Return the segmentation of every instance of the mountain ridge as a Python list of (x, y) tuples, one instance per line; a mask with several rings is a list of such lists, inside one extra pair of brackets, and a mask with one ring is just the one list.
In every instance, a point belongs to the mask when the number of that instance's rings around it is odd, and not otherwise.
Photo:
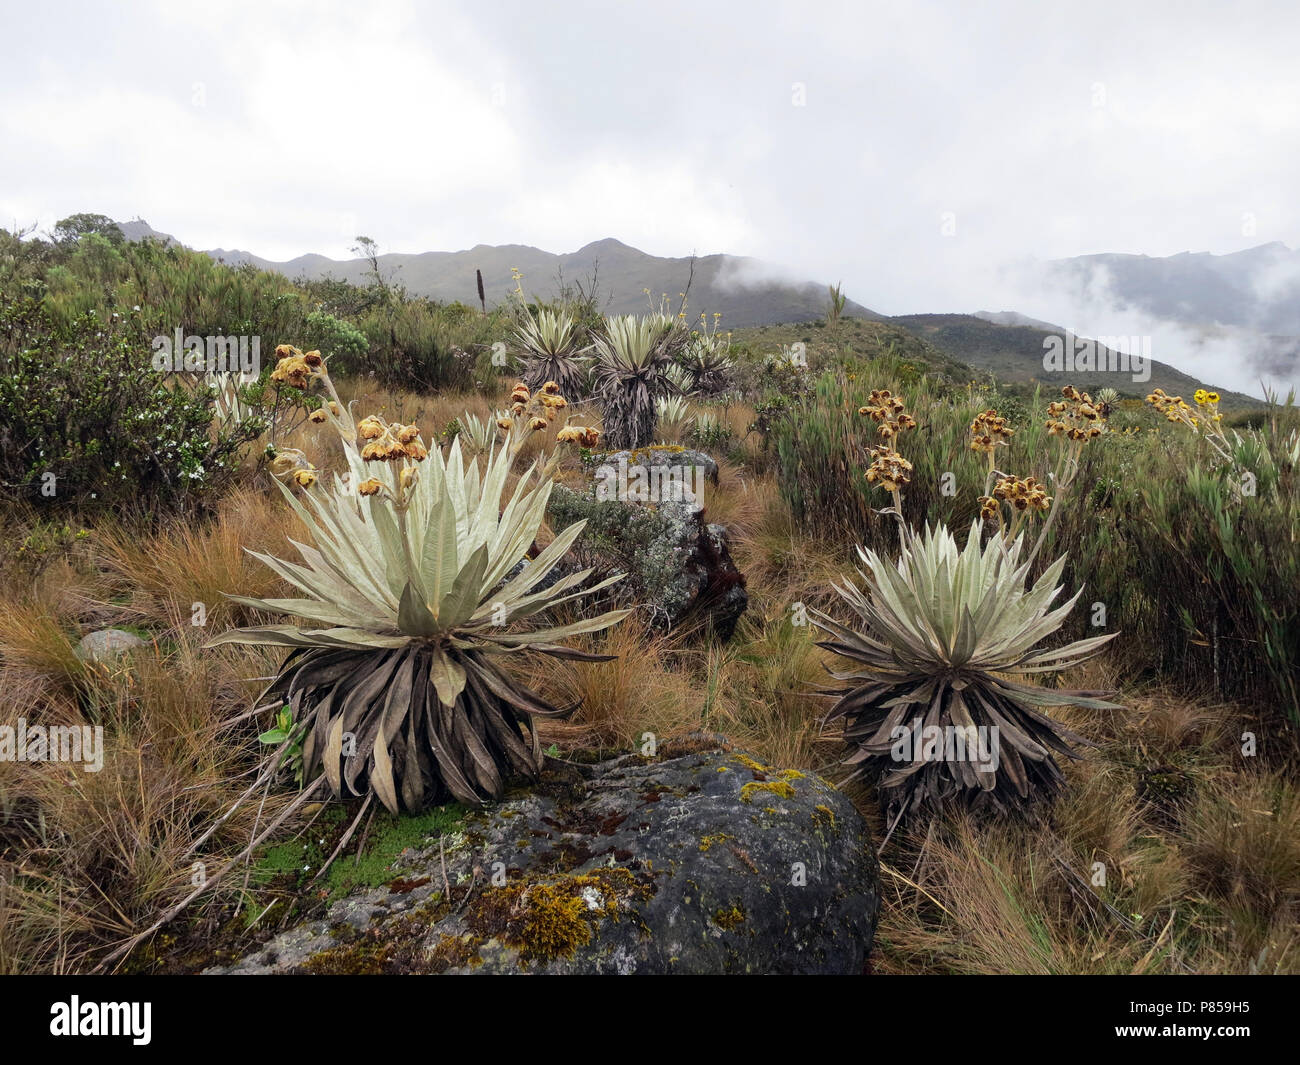
[[(502, 302), (517, 285), (512, 271), (519, 268), (525, 288), (539, 294), (541, 278), (549, 288), (577, 279), (586, 284), (592, 270), (608, 300), (602, 307), (608, 313), (645, 313), (665, 293), (674, 307), (690, 276), (692, 313), (721, 311), (723, 328), (744, 328), (817, 321), (826, 317), (828, 297), (825, 285), (777, 279), (765, 264), (748, 257), (713, 254), (704, 256), (662, 257), (650, 255), (611, 236), (587, 243), (573, 252), (553, 253), (525, 244), (489, 245), (481, 243), (469, 249), (416, 253), (387, 252), (378, 257), (380, 272), (415, 295), (476, 305), (476, 271), (482, 269), (488, 302)], [(846, 317), (895, 324), (978, 371), (992, 372), (1006, 381), (1055, 385), (1067, 379), (1043, 368), (1044, 338), (1066, 333), (1062, 327), (1013, 311), (885, 316), (851, 300), (843, 310)], [(208, 249), (202, 253), (234, 266), (245, 263), (294, 278), (335, 278), (361, 284), (370, 268), (368, 259), (336, 260), (313, 252), (284, 261), (269, 260), (242, 249)], [(1074, 383), (1093, 389), (1113, 384), (1125, 393), (1143, 393), (1146, 386), (1110, 372), (1072, 371)], [(1173, 366), (1152, 359), (1152, 387), (1160, 383), (1168, 391), (1194, 391), (1197, 381)], [(1092, 263), (1139, 259), (1165, 263), (1163, 259), (1106, 254), (1050, 262), (1049, 266), (1069, 272), (1089, 269)], [(129, 240), (156, 239), (179, 244), (178, 240), (138, 220), (118, 225)], [(1259, 401), (1211, 382), (1203, 382), (1223, 393), (1226, 407), (1250, 405)], [(1272, 254), (1292, 254), (1286, 246), (1274, 241)]]
[[(515, 287), (514, 269), (519, 269), (525, 289), (540, 294), (576, 280), (587, 285), (594, 272), (607, 314), (645, 312), (666, 294), (673, 307), (689, 282), (691, 313), (721, 311), (724, 329), (812, 320), (825, 316), (829, 299), (826, 285), (811, 281), (777, 280), (769, 267), (754, 258), (716, 253), (703, 256), (660, 257), (651, 255), (612, 237), (591, 241), (573, 252), (555, 253), (524, 244), (490, 245), (480, 243), (469, 249), (415, 253), (389, 252), (377, 256), (380, 272), (413, 295), (477, 305), (477, 271), (482, 271), (486, 297), (491, 304), (504, 300)], [(363, 280), (371, 266), (365, 257), (337, 260), (312, 252), (283, 261), (271, 260), (242, 249), (203, 249), (202, 253), (233, 266), (248, 264), (293, 278), (321, 279), (331, 277), (356, 283)], [(138, 221), (118, 224), (128, 240), (156, 239), (179, 244), (175, 238)], [(884, 317), (850, 299), (843, 313), (873, 319)]]

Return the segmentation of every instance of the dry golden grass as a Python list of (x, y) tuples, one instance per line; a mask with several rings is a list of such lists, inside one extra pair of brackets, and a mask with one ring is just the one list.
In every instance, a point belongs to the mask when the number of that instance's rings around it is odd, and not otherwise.
[[(1042, 823), (980, 825), (958, 816), (935, 823), (930, 835), (897, 840), (884, 855), (886, 900), (879, 937), (879, 972), (1037, 973), (1231, 973), (1300, 971), (1300, 792), (1288, 776), (1243, 760), (1214, 718), (1228, 709), (1199, 707), (1159, 692), (1133, 701), (1133, 710), (1115, 720), (1100, 749), (1065, 768), (1069, 787)], [(1164, 791), (1147, 786), (1152, 768), (1177, 786)]]
[[(254, 622), (253, 612), (225, 598), (231, 592), (254, 597), (274, 597), (287, 594), (285, 583), (248, 551), (268, 552), (283, 557), (293, 552), (287, 539), (308, 542), (306, 529), (272, 485), (264, 489), (239, 488), (224, 499), (214, 520), (198, 525), (171, 525), (143, 538), (135, 528), (109, 527), (96, 532), (100, 563), (110, 575), (125, 617), (167, 633), (194, 626), (195, 617), (205, 617), (207, 630), (214, 634), (230, 626)], [(195, 604), (203, 604), (203, 612), (195, 614)]]
[(633, 617), (608, 632), (574, 645), (601, 654), (617, 654), (616, 660), (605, 662), (558, 661), (540, 658), (532, 663), (526, 679), (557, 705), (578, 707), (565, 724), (582, 730), (592, 746), (640, 748), (644, 732), (665, 739), (691, 732), (700, 725), (700, 700), (691, 675), (681, 668), (677, 655), (666, 640), (646, 632)]
[[(25, 682), (0, 687), (0, 723), (95, 725), (103, 729), (103, 766), (91, 773), (79, 764), (2, 762), (0, 771), (0, 972), (82, 971), (189, 892), (196, 868), (189, 849), (249, 784), (248, 775), (260, 756), (251, 723), (232, 724), (257, 688), (245, 678), (265, 673), (272, 664), (265, 655), (234, 649), (200, 650), (197, 630), (166, 647), (148, 646), (108, 665), (83, 668), (70, 694), (65, 677), (56, 676), (49, 662), (10, 642), (3, 649), (6, 677), (26, 677)], [(203, 853), (208, 872), (249, 838), (258, 807), (250, 803), (223, 826)], [(259, 816), (266, 819), (289, 799), (273, 793)], [(13, 605), (0, 605), (0, 617), (11, 617)]]

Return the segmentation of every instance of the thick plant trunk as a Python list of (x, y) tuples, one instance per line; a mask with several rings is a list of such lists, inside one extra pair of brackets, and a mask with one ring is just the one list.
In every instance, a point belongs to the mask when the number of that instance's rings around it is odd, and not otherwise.
[(604, 445), (615, 450), (634, 449), (651, 445), (654, 441), (657, 418), (654, 400), (644, 382), (639, 379), (626, 383), (620, 383), (606, 393), (602, 406), (602, 418), (604, 429)]

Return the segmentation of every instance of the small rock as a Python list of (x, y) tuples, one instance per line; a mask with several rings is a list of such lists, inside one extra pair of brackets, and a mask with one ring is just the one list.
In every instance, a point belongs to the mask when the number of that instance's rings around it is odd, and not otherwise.
[(110, 628), (90, 633), (82, 638), (74, 652), (79, 659), (96, 661), (114, 657), (138, 648), (148, 646), (147, 642), (134, 634), (120, 629)]

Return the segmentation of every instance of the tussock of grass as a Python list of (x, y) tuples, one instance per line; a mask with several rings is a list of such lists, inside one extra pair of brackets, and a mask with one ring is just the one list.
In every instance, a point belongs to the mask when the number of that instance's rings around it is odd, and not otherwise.
[[(884, 855), (886, 898), (880, 934), (880, 969), (885, 972), (1030, 973), (1204, 973), (1293, 972), (1300, 968), (1300, 823), (1300, 792), (1286, 774), (1247, 763), (1230, 743), (1204, 746), (1205, 707), (1189, 706), (1162, 694), (1141, 700), (1096, 753), (1065, 768), (1070, 786), (1041, 824), (978, 825), (964, 818), (938, 822), (929, 835), (902, 839)], [(1192, 767), (1191, 787), (1164, 795), (1139, 795), (1138, 783), (1153, 764), (1134, 759), (1135, 740), (1152, 718), (1200, 725), (1182, 729), (1183, 745), (1166, 742), (1153, 752), (1157, 765)]]

